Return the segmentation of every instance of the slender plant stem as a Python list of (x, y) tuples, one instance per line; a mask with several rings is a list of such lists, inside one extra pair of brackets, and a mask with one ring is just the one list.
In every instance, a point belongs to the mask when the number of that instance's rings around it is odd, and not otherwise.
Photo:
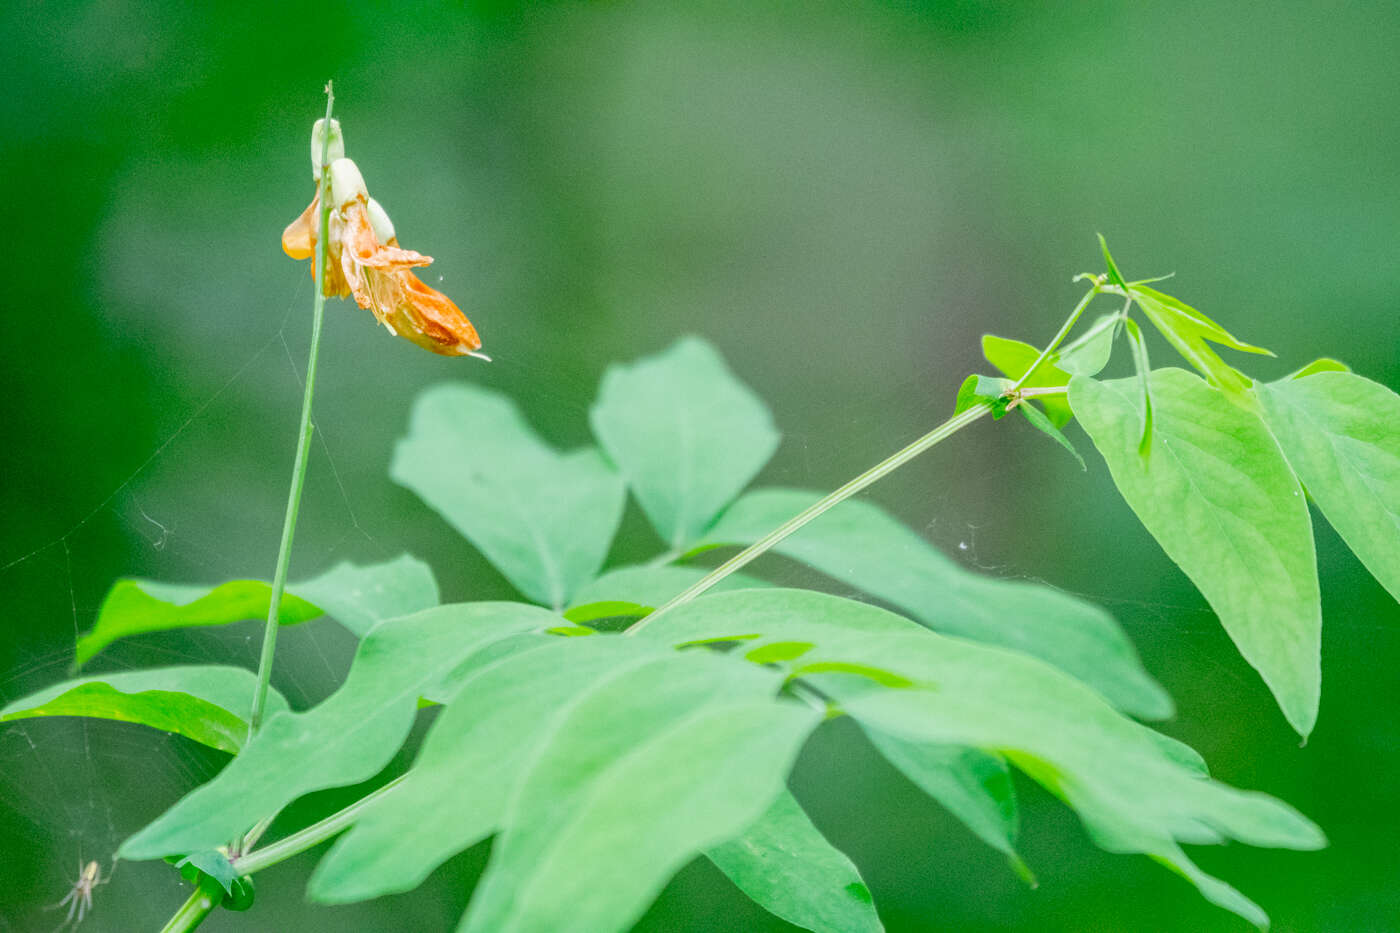
[(1046, 358), (1057, 349), (1071, 330), (1083, 312), (1100, 291), (1100, 287), (1097, 284), (1089, 289), (1074, 309), (1051, 341), (1041, 352), (1034, 362), (1014, 384), (1008, 394), (1013, 393), (1021, 388)]
[(334, 98), (331, 86), (328, 81), (324, 139), (321, 159), (320, 206), (316, 264), (318, 274), (313, 301), (313, 327), (306, 374), (298, 440), (283, 528), (272, 588), (258, 671), (258, 683), (253, 701), (249, 725), (250, 739), (260, 726), (263, 718), (280, 620), (280, 610), (290, 558), (293, 539), (306, 472), (310, 442), (314, 428), (311, 417), (320, 338), (322, 329), (327, 273), (327, 237), (330, 206), (330, 175), (327, 165), (332, 124), (331, 117)]
[(904, 448), (848, 482), (748, 546), (666, 603), (628, 628), (625, 634), (634, 635), (669, 611), (693, 599), (741, 568), (828, 510), (879, 480), (938, 443), (992, 411), (991, 402), (980, 402), (957, 414)]
[(210, 893), (197, 883), (195, 890), (162, 929), (160, 933), (187, 933), (196, 929), (203, 921), (218, 905), (221, 899), (222, 892), (217, 891)]
[(308, 849), (348, 828), (363, 809), (389, 793), (406, 779), (407, 775), (401, 775), (339, 811), (310, 826), (232, 861), (239, 876), (248, 875), (274, 865)]

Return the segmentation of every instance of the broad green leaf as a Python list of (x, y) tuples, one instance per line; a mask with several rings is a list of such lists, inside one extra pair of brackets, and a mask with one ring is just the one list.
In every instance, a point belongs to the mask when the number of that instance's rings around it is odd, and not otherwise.
[(396, 752), (412, 725), (420, 696), (441, 702), (451, 698), (465, 675), (465, 663), (482, 650), (515, 634), (556, 624), (558, 617), (535, 606), (485, 602), (442, 606), (378, 625), (362, 640), (345, 684), (323, 703), (303, 713), (280, 713), (268, 719), (244, 750), (214, 780), (196, 789), (121, 846), (121, 857), (138, 860), (214, 848), (237, 835), (262, 816), (273, 813), (306, 792), (364, 781), (379, 771)]
[(538, 438), (510, 399), (469, 384), (446, 384), (427, 389), (415, 402), (408, 434), (396, 446), (390, 472), (394, 480), (412, 490), (472, 542), (518, 590), (533, 601), (559, 609), (566, 605), (572, 593), (598, 573), (622, 514), (625, 492), (623, 481), (592, 447), (560, 455)]
[(720, 355), (705, 341), (694, 336), (682, 338), (664, 352), (628, 365), (609, 366), (589, 417), (595, 437), (626, 478), (648, 518), (670, 549), (681, 550), (697, 539), (722, 508), (733, 500), (772, 456), (780, 437), (763, 402), (728, 369)]
[(586, 639), (546, 639), (477, 668), (464, 680), (457, 697), (434, 723), (404, 784), (363, 811), (355, 827), (338, 842), (318, 867), (309, 887), (310, 896), (321, 902), (336, 903), (361, 900), (415, 888), (445, 859), (500, 830), (511, 794), (556, 714), (578, 703), (606, 679), (673, 653), (668, 648), (638, 639), (603, 636)]
[[(252, 696), (257, 682), (256, 675), (243, 668), (220, 666), (182, 666), (91, 675), (56, 684), (0, 708), (0, 722), (47, 716), (73, 716), (108, 719), (141, 724), (160, 730), (181, 734), (193, 740), (230, 753), (237, 753), (246, 741)], [(267, 712), (286, 711), (286, 701), (277, 691), (269, 689)]]
[(1386, 387), (1352, 373), (1328, 371), (1301, 378), (1292, 378), (1256, 388), (1268, 424), (1289, 462), (1325, 516), (1371, 572), (1396, 599), (1400, 601), (1400, 397)]
[[(1176, 860), (1178, 843), (1213, 844), (1232, 838), (1253, 845), (1310, 849), (1326, 844), (1318, 828), (1286, 805), (1262, 794), (1238, 791), (1203, 775), (1167, 745), (1150, 737), (1150, 730), (1114, 711), (1097, 692), (1041, 661), (1020, 653), (935, 634), (875, 606), (810, 591), (767, 589), (703, 596), (659, 618), (638, 637), (670, 643), (736, 631), (761, 632), (764, 640), (805, 641), (816, 646), (802, 658), (842, 661), (890, 670), (906, 678), (912, 686), (894, 690), (845, 673), (814, 676), (815, 685), (862, 725), (909, 741), (979, 748), (1002, 755), (1074, 807), (1097, 843), (1113, 852), (1136, 852)], [(1211, 879), (1202, 892), (1220, 904), (1218, 883)]]
[(1051, 420), (1033, 404), (1023, 402), (1018, 408), (1025, 416), (1032, 426), (1046, 435), (1060, 445), (1072, 455), (1080, 465), (1082, 470), (1087, 470), (1087, 466), (1075, 447)]
[(1151, 373), (1151, 389), (1156, 412), (1154, 452), (1145, 460), (1136, 454), (1138, 424), (1143, 410), (1134, 380), (1095, 381), (1076, 376), (1069, 396), (1077, 416), (1108, 464), (1116, 486), (1147, 529), (1206, 597), (1243, 656), (1259, 671), (1294, 728), (1305, 737), (1315, 724), (1320, 686), (1320, 603), (1311, 523), (1302, 490), (1269, 431), (1260, 420), (1190, 373), (1169, 367)]
[(777, 672), (708, 651), (677, 652), (607, 678), (557, 713), (507, 807), (503, 828), (460, 929), (469, 933), (547, 930), (620, 931), (632, 924), (674, 873), (703, 850), (736, 837), (759, 818), (785, 789), (785, 779), (798, 751), (821, 716), (802, 704), (774, 699), (780, 680)]
[(1061, 370), (1070, 375), (1094, 376), (1106, 366), (1110, 358), (1118, 326), (1121, 319), (1118, 314), (1101, 315), (1087, 331), (1061, 349), (1057, 365)]
[(707, 855), (745, 894), (779, 918), (817, 933), (856, 933), (883, 930), (869, 892), (853, 862), (823, 837), (793, 796), (784, 790), (766, 812), (738, 838), (711, 848)]
[(1285, 377), (1289, 379), (1300, 379), (1310, 375), (1326, 372), (1341, 372), (1348, 373), (1352, 371), (1346, 363), (1330, 358), (1324, 357), (1316, 360)]
[[(709, 572), (707, 568), (687, 566), (659, 565), (623, 567), (608, 571), (597, 579), (583, 586), (575, 595), (572, 606), (580, 606), (601, 602), (628, 602), (651, 608), (662, 605), (701, 579)], [(714, 591), (720, 591), (767, 586), (766, 582), (750, 576), (735, 573), (725, 578), (714, 587)]]
[[(1144, 718), (1166, 718), (1172, 711), (1171, 699), (1143, 669), (1132, 645), (1109, 614), (1087, 602), (1045, 586), (1018, 581), (995, 580), (963, 571), (931, 547), (924, 539), (869, 502), (852, 500), (841, 504), (777, 545), (777, 551), (892, 604), (934, 629), (1027, 652), (1049, 661), (1097, 688), (1122, 710)], [(704, 541), (712, 546), (749, 544), (820, 498), (818, 493), (794, 490), (771, 489), (749, 492), (724, 513)]]
[[(987, 334), (982, 337), (982, 350), (985, 358), (1013, 381), (1021, 379), (1040, 356), (1040, 350), (1028, 343)], [(1068, 373), (1058, 367), (1059, 355), (1051, 353), (1022, 385), (1028, 388), (1037, 388), (1063, 386), (1067, 384), (1070, 377)], [(1045, 412), (1056, 427), (1061, 427), (1072, 419), (1072, 413), (1063, 397), (1047, 397), (1037, 399), (1045, 405)]]
[(1017, 873), (1024, 877), (1030, 876), (1015, 849), (1019, 826), (1018, 807), (1009, 769), (1002, 759), (973, 748), (913, 741), (867, 726), (864, 731), (881, 754), (913, 783), (936, 800), (987, 844), (1006, 854)]
[[(268, 616), (271, 587), (267, 583), (253, 580), (234, 580), (214, 586), (171, 584), (139, 579), (119, 579), (105, 597), (92, 630), (78, 639), (75, 663), (80, 667), (113, 641), (135, 635), (178, 628), (229, 624)], [(437, 586), (427, 566), (408, 554), (382, 564), (359, 566), (345, 561), (318, 577), (288, 584), (279, 612), (282, 625), (295, 624), (330, 614), (357, 635), (362, 635), (377, 621), (431, 607), (438, 602)]]
[(1136, 322), (1130, 318), (1124, 318), (1124, 325), (1133, 354), (1137, 381), (1142, 399), (1141, 418), (1141, 428), (1137, 448), (1140, 455), (1146, 458), (1150, 453), (1154, 423), (1154, 408), (1152, 398), (1150, 375), (1151, 371), (1145, 341)]

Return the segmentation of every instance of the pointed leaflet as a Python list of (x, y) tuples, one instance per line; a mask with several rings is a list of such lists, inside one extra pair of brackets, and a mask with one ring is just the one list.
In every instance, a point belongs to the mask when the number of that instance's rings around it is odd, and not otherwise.
[(1093, 376), (1103, 369), (1109, 361), (1120, 318), (1117, 314), (1101, 315), (1081, 336), (1060, 349), (1057, 365), (1067, 374)]
[[(244, 668), (219, 666), (182, 666), (91, 675), (56, 684), (0, 708), (0, 722), (36, 717), (71, 716), (108, 719), (140, 724), (181, 735), (229, 753), (237, 753), (246, 740), (251, 701), (258, 678)], [(269, 690), (268, 713), (286, 711), (286, 700), (275, 690)]]
[(764, 814), (739, 837), (708, 850), (708, 856), (744, 893), (775, 915), (791, 923), (817, 933), (857, 933), (883, 931), (868, 890), (851, 860), (829, 843), (815, 827), (796, 799), (785, 789)]
[[(871, 503), (853, 500), (840, 504), (776, 546), (777, 551), (901, 608), (924, 624), (938, 630), (1023, 651), (1045, 659), (1095, 687), (1122, 710), (1144, 718), (1164, 718), (1172, 712), (1171, 699), (1143, 669), (1130, 642), (1105, 610), (1049, 587), (1017, 581), (995, 580), (960, 570), (919, 536)], [(749, 544), (820, 498), (818, 493), (770, 488), (748, 493), (724, 513), (701, 545)]]
[[(989, 334), (982, 337), (982, 349), (985, 358), (1012, 380), (1019, 380), (1039, 358), (1040, 352), (1037, 348), (1024, 342), (995, 336)], [(1035, 373), (1023, 383), (1023, 387), (1036, 388), (1063, 386), (1068, 383), (1070, 375), (1058, 367), (1058, 355), (1051, 353), (1040, 365)], [(1055, 427), (1063, 427), (1072, 417), (1072, 413), (1063, 397), (1046, 396), (1036, 400), (1044, 404), (1046, 414)]]
[[(1286, 805), (1258, 793), (1241, 792), (1206, 777), (1171, 744), (1154, 739), (1149, 729), (1113, 711), (1094, 690), (1037, 659), (1011, 651), (938, 635), (874, 606), (810, 591), (767, 589), (704, 596), (670, 611), (637, 636), (669, 643), (739, 632), (760, 632), (765, 640), (806, 642), (815, 646), (802, 656), (795, 673), (812, 681), (862, 725), (912, 741), (975, 747), (1002, 754), (1074, 807), (1098, 844), (1111, 850), (1171, 858), (1178, 842), (1207, 845), (1232, 838), (1255, 845), (1308, 849), (1326, 844), (1320, 830)], [(911, 686), (888, 689), (861, 675), (803, 672), (822, 669), (829, 661), (893, 671)]]
[(1087, 466), (1078, 451), (1063, 433), (1054, 425), (1052, 421), (1033, 404), (1024, 402), (1017, 407), (1031, 424), (1035, 428), (1052, 439), (1070, 453), (1080, 465), (1082, 470), (1087, 470)]
[[(77, 641), (76, 665), (81, 666), (115, 640), (135, 635), (178, 628), (229, 624), (268, 616), (270, 586), (263, 581), (237, 580), (211, 586), (170, 584), (140, 579), (118, 579), (103, 601), (93, 629)], [(427, 565), (405, 554), (384, 564), (358, 566), (345, 561), (318, 577), (287, 585), (280, 612), (281, 625), (297, 624), (328, 613), (361, 637), (376, 621), (432, 607), (438, 603), (438, 588)]]
[(508, 603), (479, 603), (442, 606), (376, 626), (360, 645), (345, 684), (321, 705), (303, 713), (281, 713), (270, 718), (244, 750), (212, 781), (194, 791), (122, 845), (122, 858), (142, 859), (214, 848), (228, 841), (264, 815), (272, 814), (306, 792), (368, 780), (390, 760), (410, 730), (420, 697), (442, 701), (451, 697), (464, 674), (462, 665), (483, 648), (518, 633), (554, 625), (559, 618), (537, 607)]
[(1400, 397), (1384, 386), (1351, 373), (1326, 371), (1255, 387), (1268, 424), (1288, 460), (1328, 520), (1376, 578), (1400, 601)]
[(1154, 413), (1150, 377), (1151, 370), (1144, 338), (1135, 320), (1124, 317), (1124, 325), (1133, 355), (1136, 372), (1136, 378), (1142, 399), (1141, 416), (1141, 428), (1137, 447), (1139, 454), (1145, 458), (1150, 454), (1153, 431)]
[(881, 754), (913, 783), (936, 800), (987, 844), (1007, 855), (1018, 872), (1024, 876), (1029, 874), (1015, 849), (1019, 826), (1018, 808), (1013, 784), (1006, 763), (999, 758), (974, 748), (910, 741), (872, 727), (865, 727), (864, 731)]
[(408, 435), (398, 441), (390, 471), (394, 480), (412, 490), (472, 542), (517, 589), (533, 601), (557, 608), (566, 604), (572, 592), (597, 574), (622, 514), (625, 491), (623, 481), (592, 447), (560, 455), (538, 438), (509, 398), (468, 384), (446, 384), (427, 389), (415, 402)]
[(1145, 526), (1206, 597), (1244, 657), (1260, 672), (1293, 727), (1305, 737), (1315, 723), (1320, 689), (1320, 603), (1311, 524), (1301, 488), (1264, 423), (1195, 376), (1178, 368), (1153, 371), (1150, 383), (1156, 410), (1154, 450), (1146, 460), (1135, 453), (1141, 400), (1133, 380), (1094, 381), (1076, 376), (1069, 397), (1078, 418), (1107, 462), (1117, 488)]
[(633, 923), (674, 873), (703, 850), (738, 836), (764, 813), (784, 789), (786, 773), (820, 715), (798, 703), (774, 698), (780, 682), (777, 673), (731, 657), (695, 651), (673, 653), (606, 679), (554, 716), (507, 809), (505, 823), (460, 929), (496, 933), (529, 930), (621, 931)]
[(718, 353), (700, 337), (685, 337), (664, 352), (626, 366), (612, 365), (605, 374), (589, 419), (596, 437), (626, 478), (654, 527), (670, 548), (680, 550), (698, 538), (720, 510), (737, 496), (775, 451), (780, 437), (763, 402), (731, 373)]
[(1172, 297), (1145, 286), (1139, 286), (1129, 290), (1132, 299), (1150, 321), (1181, 356), (1218, 388), (1230, 395), (1239, 395), (1248, 388), (1249, 380), (1223, 360), (1205, 341), (1212, 341), (1238, 350), (1273, 356), (1271, 352), (1239, 341), (1210, 319)]

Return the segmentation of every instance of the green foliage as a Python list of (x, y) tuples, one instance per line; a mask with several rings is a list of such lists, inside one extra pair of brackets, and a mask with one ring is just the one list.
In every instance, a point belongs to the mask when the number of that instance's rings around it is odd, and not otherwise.
[[(236, 755), (247, 738), (251, 699), (256, 677), (245, 669), (213, 665), (172, 667), (92, 675), (58, 683), (0, 708), (0, 722), (47, 716), (74, 716), (115, 720), (140, 724), (163, 731), (177, 733), (202, 744)], [(283, 696), (271, 690), (269, 697), (269, 712), (285, 711), (288, 707)]]
[(1079, 419), (1106, 460), (1117, 486), (1140, 520), (1205, 595), (1244, 657), (1261, 673), (1294, 728), (1305, 736), (1314, 726), (1319, 699), (1321, 614), (1310, 518), (1300, 486), (1264, 423), (1203, 381), (1180, 369), (1163, 369), (1152, 373), (1151, 388), (1156, 410), (1154, 448), (1146, 461), (1134, 452), (1141, 401), (1131, 380), (1094, 381), (1078, 377), (1071, 383), (1070, 400)]
[[(76, 665), (83, 665), (113, 641), (130, 636), (178, 628), (221, 625), (268, 616), (270, 588), (264, 581), (236, 580), (213, 586), (177, 585), (137, 579), (118, 580), (105, 597), (93, 629), (77, 641)], [(437, 585), (427, 565), (405, 554), (384, 564), (358, 566), (345, 561), (318, 577), (289, 585), (280, 607), (279, 618), (282, 625), (297, 624), (329, 614), (357, 635), (363, 636), (376, 622), (438, 604)]]
[(439, 386), (424, 393), (415, 403), (408, 435), (396, 446), (390, 476), (419, 495), (479, 549), (513, 585), (533, 601), (556, 608), (566, 606), (573, 592), (597, 574), (620, 518), (625, 494), (623, 481), (595, 448), (559, 454), (539, 439), (510, 400), (478, 387), (464, 384)]
[(604, 375), (589, 421), (601, 445), (626, 478), (630, 488), (664, 542), (673, 550), (680, 550), (697, 540), (721, 509), (735, 498), (774, 453), (780, 439), (766, 406), (748, 388), (734, 378), (716, 351), (702, 339), (688, 336), (663, 353), (628, 366), (612, 365)]
[[(786, 488), (744, 491), (778, 443), (767, 409), (702, 340), (687, 337), (659, 355), (608, 371), (590, 419), (600, 446), (561, 455), (538, 438), (508, 399), (469, 385), (438, 386), (420, 396), (390, 472), (463, 533), (532, 604), (482, 603), (441, 606), (427, 567), (407, 557), (375, 567), (344, 566), (288, 589), (283, 624), (331, 614), (362, 638), (344, 686), (314, 709), (292, 714), (282, 703), (241, 751), (251, 674), (214, 667), (96, 676), (58, 685), (6, 708), (0, 716), (87, 715), (141, 722), (239, 753), (226, 769), (123, 844), (122, 858), (206, 857), (303, 794), (371, 779), (399, 751), (422, 704), (444, 705), (403, 780), (329, 820), (305, 845), (349, 828), (315, 870), (310, 896), (330, 904), (411, 890), (453, 854), (494, 836), (489, 863), (461, 923), (463, 931), (626, 929), (684, 863), (705, 855), (761, 906), (817, 932), (882, 929), (857, 867), (829, 844), (786, 788), (786, 776), (808, 735), (829, 717), (850, 716), (887, 760), (1032, 880), (1016, 849), (1019, 818), (1010, 770), (1013, 765), (1074, 808), (1093, 840), (1109, 851), (1143, 853), (1194, 883), (1205, 898), (1263, 927), (1262, 909), (1192, 863), (1180, 847), (1228, 841), (1308, 850), (1325, 844), (1320, 829), (1281, 802), (1213, 781), (1195, 751), (1132, 720), (1169, 717), (1173, 705), (1107, 612), (1047, 586), (969, 574), (879, 507)], [(1350, 545), (1393, 593), (1400, 587), (1400, 397), (1323, 359), (1277, 384), (1253, 384), (1206, 344), (1259, 353), (1180, 300), (1123, 277), (1103, 243), (1108, 268), (1047, 350), (988, 336), (983, 351), (1005, 377), (970, 376), (958, 394), (957, 411), (1001, 416), (1014, 408), (1072, 451), (1060, 428), (1077, 416), (1141, 521), (1202, 591), (1300, 733), (1312, 728), (1318, 707), (1320, 612), (1310, 521), (1300, 479)], [(186, 625), (221, 624), (267, 613), (267, 585), (237, 580), (211, 589), (119, 580), (78, 652), (83, 661), (114, 638)], [(758, 543), (903, 613), (816, 592), (773, 588), (765, 580), (686, 564), (712, 550)], [(649, 564), (601, 571), (629, 488), (667, 548)], [(1176, 368), (1151, 371), (1136, 307), (1208, 381)], [(1122, 331), (1139, 370), (1136, 379), (1096, 381)], [(1094, 294), (1116, 295), (1125, 305), (1060, 346)], [(238, 894), (240, 861), (264, 850), (200, 866), (201, 877)], [(814, 519), (775, 541), (772, 530), (799, 515)]]

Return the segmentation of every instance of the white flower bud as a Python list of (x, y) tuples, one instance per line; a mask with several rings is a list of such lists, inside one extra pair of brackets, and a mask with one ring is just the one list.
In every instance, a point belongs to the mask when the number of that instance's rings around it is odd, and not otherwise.
[(390, 218), (376, 199), (368, 198), (367, 211), (374, 233), (381, 244), (387, 244), (395, 238), (395, 228)]
[(332, 188), (333, 206), (338, 210), (347, 204), (361, 198), (368, 198), (367, 188), (358, 167), (352, 160), (342, 157), (331, 163), (329, 167)]
[(340, 124), (338, 120), (332, 119), (330, 126), (330, 136), (327, 147), (324, 118), (320, 118), (315, 121), (311, 135), (310, 154), (314, 181), (319, 181), (321, 176), (322, 158), (324, 149), (327, 164), (345, 156), (345, 146)]

